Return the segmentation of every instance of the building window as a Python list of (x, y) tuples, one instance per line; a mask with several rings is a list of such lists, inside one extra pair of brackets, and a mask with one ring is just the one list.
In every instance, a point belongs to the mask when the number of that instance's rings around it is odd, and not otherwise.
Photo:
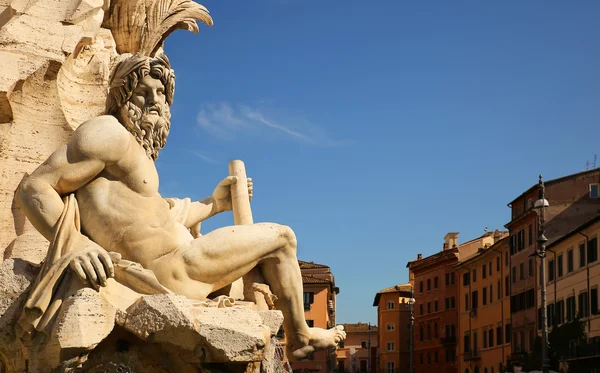
[(387, 309), (390, 310), (394, 309), (395, 307), (395, 303), (392, 301), (388, 301), (387, 304)]
[(505, 293), (505, 297), (508, 297), (509, 295), (510, 288), (509, 287), (510, 283), (509, 285), (509, 278), (507, 275), (505, 278), (505, 288), (504, 286)]
[(436, 277), (438, 276), (434, 277), (434, 289), (438, 289), (438, 277)]
[(437, 339), (438, 337), (438, 325), (436, 322), (434, 325), (434, 339)]
[(487, 305), (487, 287), (484, 287), (482, 290), (482, 305), (485, 306)]
[(512, 282), (515, 283), (516, 283), (516, 277), (517, 279), (516, 275), (517, 269), (516, 271), (516, 266), (513, 266), (511, 271), (512, 277)]
[(431, 279), (427, 279), (427, 291), (431, 291)]
[(593, 184), (589, 184), (589, 197), (592, 198), (599, 198), (600, 194), (600, 184), (596, 183), (591, 183)]
[(588, 298), (588, 294), (587, 292), (583, 292), (579, 294), (579, 300), (578, 298), (579, 306), (579, 315), (584, 318), (589, 316)]
[(450, 298), (451, 307), (452, 309), (456, 308), (455, 299), (454, 295), (453, 297)]
[(528, 231), (528, 244), (530, 247), (533, 243), (533, 225), (531, 224), (529, 224)]
[(423, 315), (424, 313), (424, 305), (422, 304), (420, 304), (420, 315)]
[(567, 322), (571, 322), (575, 319), (576, 311), (576, 305), (575, 298), (576, 297), (572, 296), (567, 298), (566, 307), (566, 318)]
[(469, 311), (470, 307), (469, 306), (469, 294), (467, 294), (469, 293), (465, 294), (465, 311)]
[(470, 283), (470, 272), (467, 272), (463, 274), (463, 286), (468, 286)]
[(501, 257), (499, 256), (497, 257), (496, 258), (496, 271), (499, 272), (500, 272), (500, 266), (501, 268), (500, 259)]
[(596, 315), (599, 313), (598, 304), (598, 288), (592, 288), (591, 291), (591, 313), (592, 315)]
[(529, 258), (528, 265), (528, 276), (531, 277), (533, 276), (534, 260), (533, 258)]
[(493, 301), (493, 288), (492, 284), (490, 284), (489, 291), (489, 303), (491, 304)]
[(430, 314), (431, 312), (431, 302), (428, 302), (427, 305), (427, 313)]
[(559, 278), (563, 276), (563, 254), (559, 254), (557, 258), (557, 277)]
[(475, 308), (475, 310), (478, 306), (478, 291), (476, 290), (477, 291), (473, 291), (471, 296), (472, 300), (472, 308)]
[(445, 298), (445, 309), (449, 309), (451, 308), (450, 305), (450, 298)]
[(419, 286), (420, 293), (423, 293), (423, 281), (420, 281)]
[(486, 279), (487, 275), (487, 271), (486, 264), (483, 264), (482, 267), (482, 279)]
[(391, 331), (395, 330), (395, 324), (391, 323), (388, 323), (386, 326), (387, 331)]
[(367, 348), (367, 341), (361, 341), (361, 348)]
[(472, 281), (475, 283), (477, 280), (477, 269), (473, 269), (472, 274)]
[(488, 344), (490, 348), (493, 347), (494, 343), (494, 331), (493, 327), (489, 329), (488, 336)]
[(567, 252), (567, 273), (569, 273), (573, 271), (574, 269), (574, 262), (573, 249), (569, 249)]
[(450, 275), (451, 281), (451, 285), (454, 285), (455, 283), (455, 273), (453, 272), (451, 272), (451, 277)]
[(548, 269), (548, 281), (553, 281), (554, 279), (555, 268), (555, 264), (554, 260), (550, 260), (549, 262)]
[(488, 270), (490, 277), (492, 274), (492, 262), (490, 261), (488, 265)]
[(424, 337), (424, 329), (422, 325), (421, 325), (419, 329), (419, 338), (421, 342), (423, 341)]
[(505, 327), (505, 343), (510, 343), (511, 341), (511, 324), (506, 324)]
[(520, 271), (519, 278), (521, 280), (523, 280), (525, 276), (524, 275), (524, 263), (520, 263), (519, 266), (519, 273)]
[(451, 274), (447, 273), (445, 275), (445, 285), (446, 287), (450, 285), (450, 275)]
[(502, 326), (497, 326), (496, 329), (496, 345), (500, 345), (503, 344)]
[(488, 347), (488, 332), (489, 331), (485, 330), (483, 332), (483, 347), (484, 349)]
[(435, 300), (434, 303), (434, 312), (438, 312), (439, 311), (438, 304), (438, 300)]
[(395, 349), (395, 347), (394, 342), (387, 342), (386, 348), (387, 346), (387, 351), (394, 351)]
[[(311, 306), (314, 302), (314, 292), (303, 292), (304, 305), (304, 309), (306, 310), (310, 310)], [(388, 304), (388, 310), (389, 308), (389, 302)]]
[(556, 303), (556, 321), (557, 325), (561, 325), (564, 321), (564, 300), (561, 300)]
[(588, 248), (588, 263), (592, 263), (598, 260), (598, 252), (597, 237), (596, 237), (589, 239)]
[(431, 340), (432, 338), (431, 328), (431, 324), (427, 324), (427, 340)]
[(387, 370), (387, 373), (394, 373), (394, 362), (387, 362), (386, 366)]
[(498, 280), (497, 283), (497, 299), (500, 300), (502, 296), (501, 285), (501, 280)]
[(585, 243), (581, 243), (579, 246), (580, 267), (581, 268), (585, 267), (586, 264)]

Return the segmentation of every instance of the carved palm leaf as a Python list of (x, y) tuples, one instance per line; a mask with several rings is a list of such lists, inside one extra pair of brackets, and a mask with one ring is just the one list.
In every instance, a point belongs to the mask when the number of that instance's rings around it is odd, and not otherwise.
[(213, 26), (213, 21), (207, 9), (203, 6), (191, 0), (114, 0), (105, 16), (104, 27), (110, 28), (116, 43), (117, 50), (120, 54), (127, 53), (138, 53), (152, 57), (163, 44), (168, 35), (177, 29), (184, 29), (198, 34), (199, 30), (196, 20), (209, 26)]

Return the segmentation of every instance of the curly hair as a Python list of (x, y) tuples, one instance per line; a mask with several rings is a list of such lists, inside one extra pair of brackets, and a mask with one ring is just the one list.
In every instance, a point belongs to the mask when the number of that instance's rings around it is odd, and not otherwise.
[(172, 106), (175, 86), (175, 76), (174, 72), (171, 68), (170, 62), (166, 55), (160, 54), (155, 57), (149, 57), (138, 54), (135, 54), (125, 59), (117, 64), (110, 79), (108, 96), (106, 102), (105, 114), (112, 115), (119, 117), (120, 113), (120, 109), (131, 97), (139, 81), (148, 75), (161, 81), (165, 89), (165, 95), (167, 104)]

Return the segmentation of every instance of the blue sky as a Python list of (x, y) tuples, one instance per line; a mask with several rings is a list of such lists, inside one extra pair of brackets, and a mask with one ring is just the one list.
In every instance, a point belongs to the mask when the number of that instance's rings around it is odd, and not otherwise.
[[(227, 173), (227, 162), (242, 158), (255, 182), (255, 197), (252, 205), (255, 221), (272, 221), (291, 226), (299, 237), (298, 258), (330, 265), (341, 291), (338, 297), (338, 322), (377, 322), (373, 299), (378, 290), (407, 281), (406, 263), (420, 253), (429, 255), (441, 250), (444, 234), (459, 230), (461, 243), (482, 234), (485, 227), (500, 228), (509, 220), (508, 202), (537, 181), (538, 174), (553, 178), (583, 170), (600, 150), (600, 1), (517, 1), (495, 2), (458, 1), (408, 2), (403, 1), (203, 0), (215, 20), (213, 28), (202, 25), (199, 36), (179, 30), (168, 38), (165, 48), (177, 76), (171, 135), (157, 162), (163, 195), (204, 199)], [(203, 223), (203, 233), (233, 222), (230, 212)]]

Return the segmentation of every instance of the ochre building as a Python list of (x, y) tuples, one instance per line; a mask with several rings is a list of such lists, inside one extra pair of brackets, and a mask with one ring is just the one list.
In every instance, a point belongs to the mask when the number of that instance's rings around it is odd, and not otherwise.
[(479, 248), (492, 245), (495, 239), (493, 232), (488, 232), (477, 238), (459, 245), (457, 232), (451, 232), (445, 236), (442, 251), (424, 258), (419, 254), (416, 260), (408, 263), (409, 273), (409, 278), (414, 285), (415, 310), (414, 359), (415, 373), (457, 373), (459, 365), (457, 361), (458, 321), (458, 307), (460, 302), (458, 290), (459, 280), (454, 267), (461, 259), (471, 256), (477, 252)]
[(461, 260), (454, 267), (458, 277), (459, 320), (457, 336), (459, 340), (458, 357), (458, 373), (497, 373), (504, 372), (511, 353), (510, 339), (511, 335), (510, 309), (509, 258), (509, 240), (507, 232), (494, 232), (494, 242), (491, 246), (488, 242), (473, 255)]
[(411, 314), (408, 301), (412, 295), (412, 285), (409, 283), (396, 285), (382, 290), (377, 293), (374, 300), (373, 305), (377, 307), (378, 334), (378, 348), (376, 364), (378, 373), (410, 373), (410, 352)]
[(351, 324), (343, 324), (345, 330), (347, 334), (347, 339), (337, 348), (337, 373), (349, 373), (351, 372), (360, 373), (377, 372), (375, 363), (377, 357), (378, 337), (377, 339), (378, 327), (365, 323), (353, 323)]

